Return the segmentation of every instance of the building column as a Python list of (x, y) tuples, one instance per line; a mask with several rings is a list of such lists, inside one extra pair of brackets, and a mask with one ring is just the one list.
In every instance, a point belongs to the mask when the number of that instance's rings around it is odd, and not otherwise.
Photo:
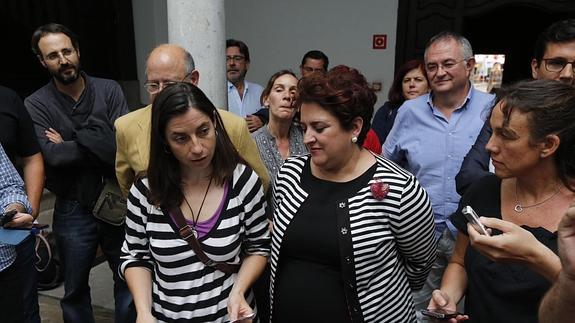
[(147, 56), (157, 45), (168, 42), (167, 17), (167, 9), (166, 0), (132, 0), (132, 7), (134, 23), (134, 31), (136, 54), (139, 89), (141, 103), (147, 104), (149, 100), (149, 94), (144, 90), (143, 85), (146, 80), (145, 72)]
[(178, 44), (190, 52), (194, 58), (196, 69), (200, 72), (199, 86), (216, 107), (227, 109), (226, 71), (225, 52), (225, 11), (224, 0), (167, 0), (168, 34), (169, 43)]

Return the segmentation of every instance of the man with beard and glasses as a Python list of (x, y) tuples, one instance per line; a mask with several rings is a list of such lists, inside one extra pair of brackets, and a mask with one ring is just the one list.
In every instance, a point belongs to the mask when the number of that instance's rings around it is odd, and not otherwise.
[(226, 73), (228, 88), (228, 110), (245, 119), (248, 125), (249, 132), (253, 132), (263, 126), (263, 122), (259, 117), (254, 114), (261, 109), (260, 98), (264, 88), (258, 84), (245, 81), (245, 77), (250, 65), (250, 56), (248, 47), (244, 42), (229, 38), (226, 42)]
[(90, 296), (89, 275), (99, 244), (114, 276), (115, 322), (136, 321), (130, 293), (124, 281), (117, 277), (121, 245), (124, 237), (124, 227), (112, 225), (96, 219), (93, 215), (92, 209), (102, 190), (105, 181), (115, 181), (114, 170), (116, 144), (113, 124), (116, 119), (129, 111), (123, 92), (116, 81), (91, 77), (81, 70), (79, 42), (75, 34), (66, 27), (58, 24), (51, 23), (40, 27), (32, 35), (31, 46), (39, 61), (48, 71), (52, 77), (50, 82), (25, 99), (25, 104), (34, 123), (37, 138), (45, 160), (46, 172), (46, 187), (56, 195), (53, 217), (53, 229), (60, 258), (63, 263), (65, 282), (65, 294), (61, 301), (64, 322), (94, 322)]

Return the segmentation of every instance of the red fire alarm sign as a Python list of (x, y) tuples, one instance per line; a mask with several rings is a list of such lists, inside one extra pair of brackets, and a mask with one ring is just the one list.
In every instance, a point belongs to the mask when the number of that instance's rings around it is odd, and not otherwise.
[(387, 35), (385, 34), (376, 34), (374, 35), (373, 36), (373, 49), (386, 49), (387, 43)]

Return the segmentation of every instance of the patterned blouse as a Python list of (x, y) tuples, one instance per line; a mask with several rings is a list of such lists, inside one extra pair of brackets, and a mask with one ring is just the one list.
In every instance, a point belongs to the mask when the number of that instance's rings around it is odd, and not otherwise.
[[(278, 171), (282, 165), (284, 161), (277, 146), (275, 139), (269, 131), (267, 125), (252, 133), (252, 136), (256, 143), (262, 160), (268, 171), (270, 177), (270, 181), (273, 183)], [(300, 127), (294, 124), (290, 127), (289, 138), (289, 157), (293, 157), (307, 154), (308, 150), (303, 141), (303, 133)]]

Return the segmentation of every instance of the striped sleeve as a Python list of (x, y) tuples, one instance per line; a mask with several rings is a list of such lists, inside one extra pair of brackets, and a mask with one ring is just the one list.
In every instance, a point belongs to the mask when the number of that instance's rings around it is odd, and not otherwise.
[(147, 188), (144, 183), (145, 180), (137, 180), (132, 187), (129, 194), (127, 206), (126, 229), (125, 239), (121, 251), (121, 262), (119, 270), (121, 277), (124, 278), (125, 270), (130, 267), (143, 267), (153, 270), (153, 263), (151, 258), (148, 237), (146, 231), (146, 226), (148, 215), (148, 210), (152, 209), (146, 196)]
[(267, 217), (267, 209), (268, 205), (266, 199), (262, 183), (257, 174), (250, 167), (245, 167), (241, 175), (238, 180), (238, 182), (244, 181), (242, 192), (245, 193), (242, 204), (244, 209), (244, 214), (243, 223), (246, 236), (243, 242), (243, 247), (245, 252), (250, 255), (259, 255), (269, 257), (270, 251), (270, 236)]
[(436, 249), (434, 238), (434, 219), (430, 201), (427, 194), (414, 177), (411, 175), (406, 183), (401, 196), (399, 214), (390, 214), (390, 226), (396, 241), (398, 249), (403, 258), (406, 274), (411, 289), (417, 290), (422, 288), (433, 263), (435, 259)]

